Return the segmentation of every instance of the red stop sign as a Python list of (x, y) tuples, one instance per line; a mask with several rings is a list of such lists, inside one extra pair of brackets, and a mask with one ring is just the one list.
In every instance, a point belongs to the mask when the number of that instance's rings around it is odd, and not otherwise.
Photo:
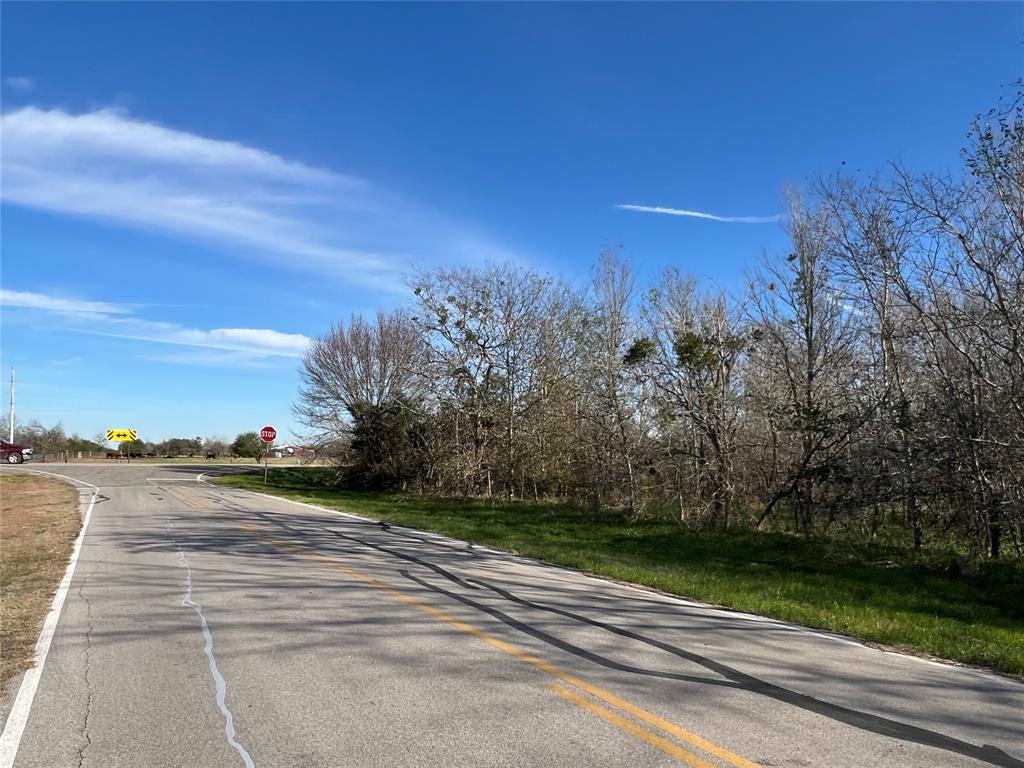
[(263, 442), (268, 443), (273, 442), (276, 438), (277, 434), (275, 428), (271, 426), (264, 426), (260, 432), (260, 438)]

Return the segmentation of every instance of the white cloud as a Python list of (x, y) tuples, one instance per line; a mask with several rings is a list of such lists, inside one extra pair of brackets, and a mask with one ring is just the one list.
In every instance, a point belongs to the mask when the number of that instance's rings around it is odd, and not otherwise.
[(35, 87), (35, 81), (30, 77), (10, 76), (4, 78), (3, 83), (14, 91), (25, 92), (32, 91)]
[(58, 159), (75, 161), (90, 156), (114, 156), (123, 161), (148, 161), (186, 167), (208, 168), (284, 180), (326, 185), (347, 184), (358, 187), (362, 184), (360, 180), (286, 160), (271, 153), (234, 142), (209, 139), (131, 118), (112, 108), (74, 116), (58, 109), (46, 111), (35, 107), (26, 107), (3, 115), (4, 143), (11, 142), (19, 159), (40, 159), (49, 164)]
[[(105, 302), (54, 297), (43, 294), (2, 289), (0, 293), (0, 305), (42, 311), (61, 316), (68, 321), (67, 329), (82, 333), (203, 349), (222, 350), (245, 355), (248, 360), (275, 357), (301, 358), (311, 340), (305, 335), (258, 328), (228, 328), (196, 329), (173, 323), (148, 320), (134, 316), (130, 309)], [(174, 362), (188, 362), (185, 357)]]
[(37, 309), (68, 315), (115, 315), (130, 314), (131, 310), (111, 303), (57, 297), (31, 292), (11, 291), (0, 287), (0, 305), (4, 306)]
[(301, 357), (311, 340), (302, 334), (285, 333), (269, 329), (235, 328), (217, 328), (206, 330), (185, 327), (174, 323), (155, 322), (132, 318), (116, 318), (104, 327), (80, 330), (101, 335), (167, 344), (253, 353), (268, 356)]
[(720, 222), (752, 224), (769, 223), (775, 223), (781, 221), (781, 216), (777, 215), (771, 216), (721, 216), (699, 211), (662, 207), (627, 204), (620, 204), (615, 207), (623, 210), (654, 213), (676, 216), (706, 219)]
[(81, 114), (27, 107), (2, 114), (3, 162), (2, 198), (6, 203), (103, 220), (228, 247), (241, 258), (262, 260), (283, 268), (310, 271), (382, 290), (403, 291), (401, 272), (413, 260), (476, 259), (466, 243), (480, 243), (484, 252), (509, 252), (473, 230), (385, 192), (366, 180), (303, 164), (242, 143), (209, 138), (132, 118), (123, 112), (107, 109)]

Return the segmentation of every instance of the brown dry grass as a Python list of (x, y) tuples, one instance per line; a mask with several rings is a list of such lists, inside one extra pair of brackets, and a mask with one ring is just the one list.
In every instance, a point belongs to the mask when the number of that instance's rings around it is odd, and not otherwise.
[(0, 692), (13, 677), (31, 665), (34, 646), (55, 591), (63, 575), (80, 526), (78, 492), (71, 486), (61, 481), (34, 476), (0, 474)]

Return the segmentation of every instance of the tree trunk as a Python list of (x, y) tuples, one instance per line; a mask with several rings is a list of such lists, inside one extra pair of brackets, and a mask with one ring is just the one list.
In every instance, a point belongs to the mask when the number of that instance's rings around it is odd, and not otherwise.
[(904, 430), (903, 438), (904, 460), (905, 508), (907, 518), (912, 529), (914, 556), (921, 556), (923, 544), (923, 534), (921, 525), (920, 514), (916, 490), (916, 479), (908, 436)]
[(988, 524), (990, 551), (990, 557), (993, 559), (999, 559), (1001, 555), (1001, 546), (1002, 530), (1000, 520), (1000, 512), (998, 502), (995, 502), (990, 505), (987, 516), (988, 520)]
[(508, 479), (507, 498), (511, 502), (515, 497), (515, 463), (514, 440), (514, 419), (511, 402), (509, 408), (506, 440), (507, 438), (507, 475)]

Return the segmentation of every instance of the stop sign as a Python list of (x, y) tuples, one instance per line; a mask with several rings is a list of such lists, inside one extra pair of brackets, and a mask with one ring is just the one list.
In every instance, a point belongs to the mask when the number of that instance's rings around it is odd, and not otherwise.
[(276, 438), (277, 433), (274, 427), (270, 426), (264, 426), (260, 432), (260, 438), (263, 442), (268, 443), (273, 442)]

